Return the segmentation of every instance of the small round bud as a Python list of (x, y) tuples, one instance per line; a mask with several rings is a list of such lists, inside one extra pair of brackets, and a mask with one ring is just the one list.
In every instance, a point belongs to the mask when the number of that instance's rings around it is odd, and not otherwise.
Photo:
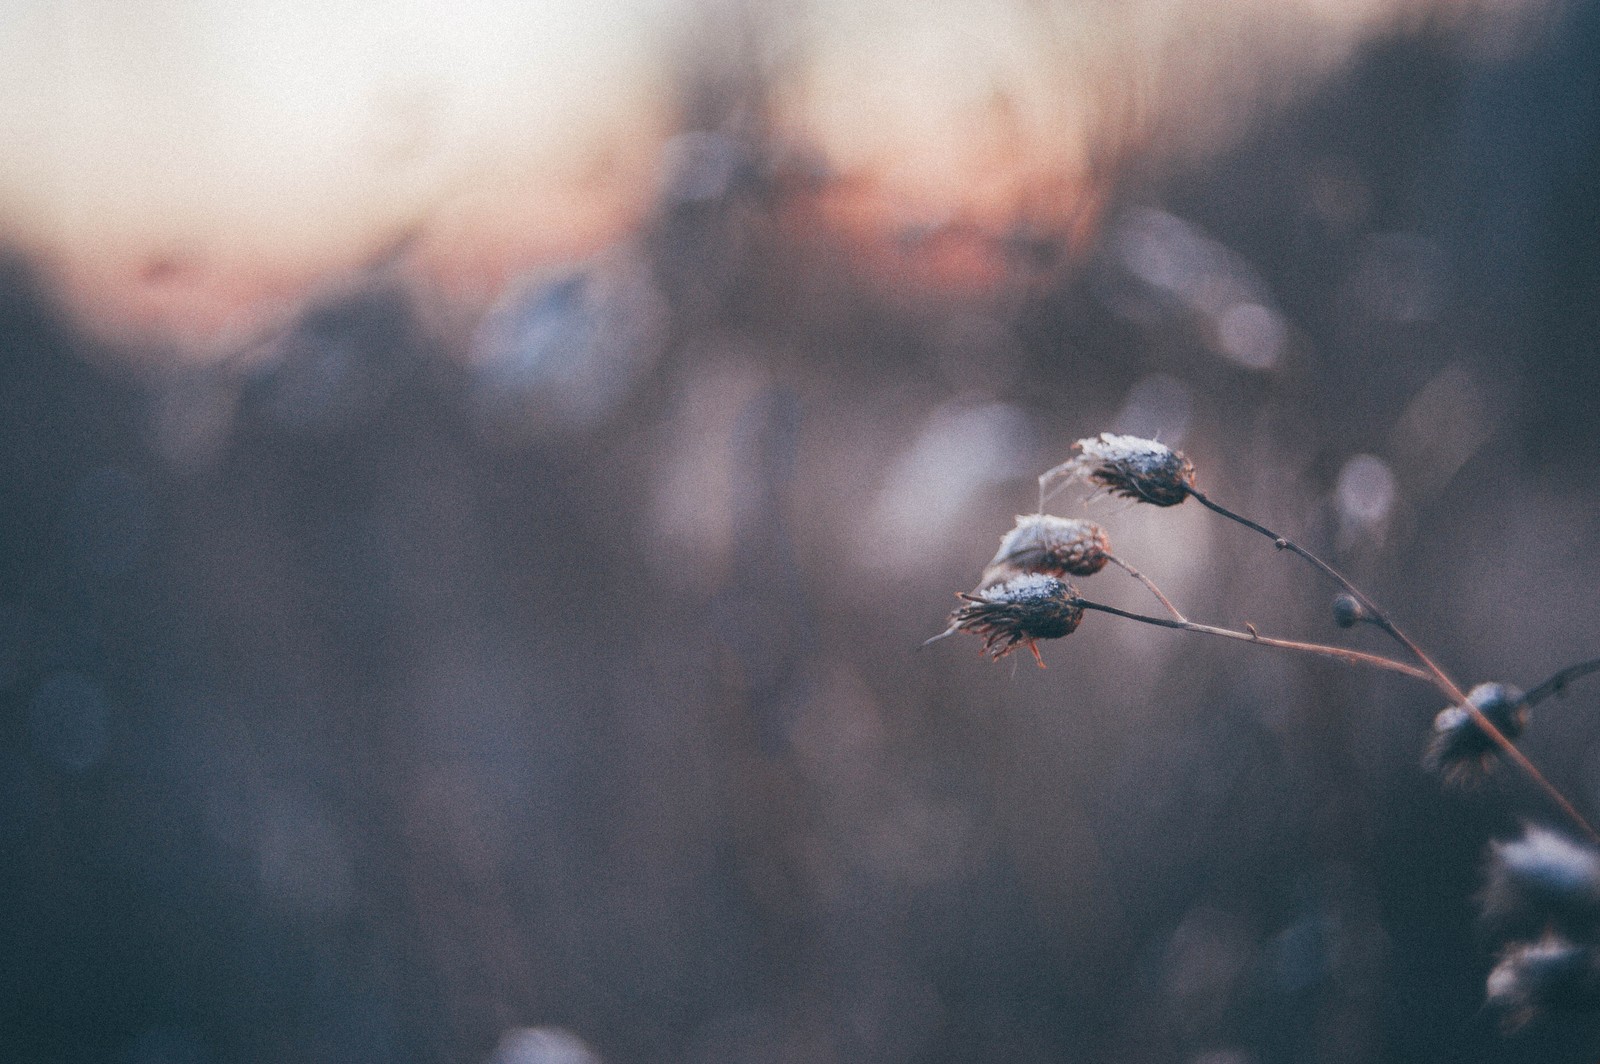
[[(1466, 706), (1451, 706), (1439, 712), (1434, 720), (1434, 735), (1424, 756), (1424, 766), (1443, 775), (1448, 783), (1470, 784), (1491, 769), (1500, 748), (1489, 734), (1481, 728)], [(1518, 738), (1526, 727), (1528, 714), (1523, 692), (1514, 686), (1483, 682), (1468, 692), (1468, 702), (1477, 709), (1508, 739)]]
[(1084, 480), (1113, 494), (1163, 507), (1182, 504), (1196, 481), (1193, 463), (1183, 454), (1155, 441), (1127, 435), (1102, 433), (1097, 437), (1080, 439), (1073, 446), (1079, 455), (1044, 475), (1043, 482), (1062, 475)]
[(1025, 645), (1041, 663), (1035, 640), (1060, 638), (1071, 634), (1081, 621), (1084, 610), (1076, 603), (1076, 590), (1055, 577), (1041, 574), (1022, 574), (977, 591), (959, 595), (965, 602), (951, 614), (951, 630), (970, 632), (983, 638), (985, 652), (998, 661), (1020, 645)]
[(1104, 530), (1093, 522), (1038, 513), (1017, 516), (1015, 526), (1002, 539), (997, 552), (986, 568), (983, 585), (1001, 582), (1008, 571), (1063, 576), (1088, 576), (1099, 572), (1109, 562), (1109, 540)]
[(1334, 598), (1332, 605), (1334, 620), (1338, 627), (1348, 629), (1353, 627), (1368, 617), (1366, 611), (1359, 601), (1349, 594), (1340, 594)]

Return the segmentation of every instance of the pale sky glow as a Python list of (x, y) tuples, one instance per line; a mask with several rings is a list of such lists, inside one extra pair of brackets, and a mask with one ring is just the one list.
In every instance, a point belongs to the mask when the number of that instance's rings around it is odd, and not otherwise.
[(1, 135), (12, 148), (0, 160), (0, 201), (25, 232), (66, 241), (194, 235), (232, 226), (264, 227), (290, 243), (338, 238), (439, 192), (475, 169), (513, 160), (544, 171), (573, 161), (601, 131), (624, 129), (652, 104), (660, 11), (636, 0), (565, 0), (516, 6), (482, 0), (145, 0), (134, 5), (105, 0), (8, 0), (10, 30), (0, 37)]
[(881, 169), (891, 184), (911, 195), (948, 199), (954, 190), (971, 185), (977, 156), (988, 166), (1009, 150), (1037, 156), (1042, 147), (1072, 135), (1070, 116), (1075, 106), (1070, 91), (1051, 94), (1041, 82), (1043, 46), (1037, 18), (1025, 6), (964, 3), (934, 6), (893, 3), (870, 10), (843, 11), (822, 36), (811, 75), (813, 119), (840, 166)]
[[(273, 267), (281, 276), (355, 264), (419, 222), (462, 263), (477, 247), (512, 263), (529, 247), (569, 255), (612, 239), (650, 208), (653, 176), (693, 54), (737, 64), (739, 26), (772, 65), (779, 135), (821, 151), (836, 172), (866, 178), (875, 191), (866, 210), (892, 226), (960, 216), (1001, 223), (1022, 204), (1069, 218), (1097, 179), (1091, 168), (1131, 145), (1149, 158), (1194, 156), (1218, 149), (1270, 101), (1279, 104), (1339, 67), (1364, 38), (1434, 0), (954, 0), (934, 4), (904, 0), (355, 0), (0, 0), (0, 237), (114, 280), (86, 287), (103, 295), (168, 255), (185, 261), (190, 292), (208, 286), (236, 302)], [(1446, 9), (1469, 21), (1473, 3), (1515, 5), (1525, 0), (1464, 0)], [(188, 304), (156, 316), (190, 315)]]

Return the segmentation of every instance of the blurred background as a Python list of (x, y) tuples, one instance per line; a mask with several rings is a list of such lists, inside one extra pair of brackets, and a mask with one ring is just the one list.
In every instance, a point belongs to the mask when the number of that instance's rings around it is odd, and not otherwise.
[[(1330, 555), (1463, 681), (1533, 682), (1600, 649), (1600, 65), (1600, 4), (1541, 0), (1052, 0), (457, 3), (279, 0), (4, 0), (0, 39), (0, 765), (0, 1054), (5, 1060), (179, 1064), (239, 1062), (1008, 1062), (1593, 1061), (1600, 1023), (1562, 1016), (1505, 1036), (1481, 999), (1498, 944), (1474, 918), (1485, 844), (1554, 814), (1514, 775), (1448, 794), (1418, 766), (1438, 699), (1422, 684), (1091, 616), (1071, 639), (1041, 646), (1049, 668), (982, 661), (966, 636), (920, 650), (1074, 439), (1107, 429), (1154, 436), (1191, 454), (1207, 492)], [(1374, 632), (1338, 633), (1316, 574), (1196, 507), (1136, 508), (1066, 494), (1054, 512), (1090, 516), (1195, 619), (1385, 650)], [(1600, 688), (1539, 706), (1524, 747), (1581, 808), (1600, 814)], [(1149, 599), (1107, 571), (1085, 593), (1141, 610)]]

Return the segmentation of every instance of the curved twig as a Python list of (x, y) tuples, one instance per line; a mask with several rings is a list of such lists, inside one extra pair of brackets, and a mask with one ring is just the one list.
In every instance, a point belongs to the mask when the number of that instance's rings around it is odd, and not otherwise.
[(1324, 656), (1353, 665), (1365, 665), (1401, 674), (1422, 682), (1433, 683), (1433, 677), (1424, 669), (1378, 655), (1327, 645), (1263, 636), (1253, 631), (1241, 631), (1198, 623), (1182, 619), (1168, 619), (1135, 613), (1079, 597), (1074, 599), (1075, 605), (1155, 626), (1216, 636), (1267, 646)]
[(1562, 694), (1566, 686), (1576, 680), (1595, 672), (1600, 672), (1600, 657), (1569, 666), (1557, 672), (1527, 692), (1524, 697), (1525, 703), (1531, 706), (1550, 696)]
[[(1215, 502), (1199, 490), (1189, 486), (1187, 492), (1205, 507), (1272, 540), (1277, 548), (1295, 553), (1336, 582), (1359, 603), (1369, 615), (1369, 619), (1396, 640), (1424, 666), (1431, 681), (1455, 705), (1465, 709), (1476, 724), (1527, 777), (1570, 819), (1593, 841), (1600, 843), (1600, 834), (1526, 756), (1466, 695), (1456, 683), (1359, 588), (1323, 559), (1284, 536)], [(1554, 690), (1577, 677), (1568, 675)], [(1541, 684), (1540, 697), (1546, 695)]]
[(1106, 555), (1107, 560), (1121, 568), (1131, 576), (1141, 582), (1162, 604), (1172, 615), (1176, 621), (1187, 623), (1187, 619), (1153, 581), (1131, 565), (1119, 557), (1110, 553)]

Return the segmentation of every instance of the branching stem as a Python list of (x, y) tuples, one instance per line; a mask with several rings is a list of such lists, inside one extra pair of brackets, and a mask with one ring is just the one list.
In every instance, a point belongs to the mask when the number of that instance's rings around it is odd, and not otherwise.
[(1457, 703), (1464, 701), (1465, 696), (1456, 685), (1409, 636), (1402, 632), (1365, 593), (1326, 561), (1293, 541), (1262, 525), (1217, 503), (1200, 491), (1191, 487), (1188, 494), (1207, 508), (1270, 539), (1279, 550), (1287, 550), (1298, 555), (1336, 582), (1361, 605), (1368, 621), (1385, 631), (1423, 664), (1443, 694)]
[[(1215, 502), (1199, 490), (1189, 486), (1188, 493), (1205, 507), (1272, 540), (1277, 548), (1295, 553), (1336, 582), (1362, 606), (1371, 622), (1384, 630), (1420, 662), (1426, 670), (1425, 676), (1455, 705), (1465, 708), (1475, 723), (1529, 779), (1535, 783), (1557, 807), (1595, 842), (1600, 843), (1600, 835), (1572, 804), (1486, 715), (1469, 700), (1457, 684), (1359, 588), (1323, 559), (1280, 534)], [(1545, 684), (1555, 683), (1554, 690), (1587, 671), (1588, 663), (1573, 667), (1578, 673), (1563, 678), (1559, 673)], [(1541, 684), (1540, 697), (1547, 693)]]
[(1562, 693), (1567, 685), (1582, 677), (1600, 670), (1600, 658), (1596, 658), (1564, 668), (1551, 676), (1529, 691), (1524, 697), (1524, 701), (1531, 706), (1550, 696)]
[(1187, 623), (1187, 619), (1153, 581), (1131, 565), (1115, 555), (1107, 554), (1108, 560), (1142, 583), (1162, 604), (1171, 614), (1174, 619), (1179, 622)]
[(1433, 677), (1424, 669), (1378, 655), (1327, 645), (1263, 636), (1253, 631), (1241, 631), (1197, 623), (1182, 618), (1168, 619), (1140, 614), (1079, 598), (1073, 601), (1081, 608), (1098, 611), (1155, 626), (1233, 639), (1256, 644), (1324, 656), (1353, 665), (1365, 665), (1401, 674), (1425, 683), (1433, 683)]

